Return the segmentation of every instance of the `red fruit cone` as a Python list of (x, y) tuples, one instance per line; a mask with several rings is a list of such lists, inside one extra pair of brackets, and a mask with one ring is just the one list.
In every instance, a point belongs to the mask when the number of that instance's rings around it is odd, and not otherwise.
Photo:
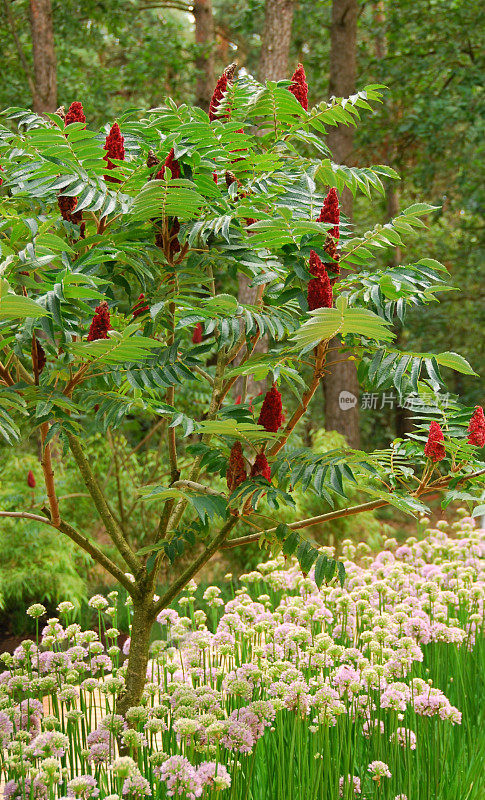
[(338, 197), (336, 189), (332, 187), (329, 191), (325, 199), (324, 204), (318, 217), (317, 216), (317, 221), (334, 225), (334, 227), (328, 230), (329, 234), (337, 240), (339, 239), (339, 233), (340, 211)]
[[(108, 169), (114, 169), (115, 167), (111, 159), (124, 160), (125, 156), (124, 140), (117, 122), (115, 122), (111, 128), (109, 134), (106, 136), (104, 149), (107, 151), (105, 157)], [(105, 181), (120, 183), (121, 181), (117, 178), (112, 177), (108, 175), (104, 175)]]
[(98, 307), (97, 305), (90, 327), (87, 339), (87, 341), (93, 341), (101, 339), (108, 339), (108, 332), (111, 328), (110, 320), (110, 316), (108, 304), (106, 301), (102, 301)]
[(442, 443), (444, 439), (444, 435), (440, 426), (438, 423), (433, 421), (430, 425), (428, 439), (424, 451), (425, 455), (435, 463), (444, 459), (446, 455), (445, 447)]
[(166, 158), (161, 168), (154, 177), (160, 180), (164, 178), (166, 168), (169, 168), (171, 173), (172, 179), (177, 179), (181, 177), (180, 166), (178, 161), (174, 157), (174, 148), (172, 148)]
[[(219, 107), (227, 90), (229, 82), (232, 80), (237, 66), (233, 64), (225, 70), (219, 78), (216, 84), (213, 95), (210, 102), (209, 111), (209, 120), (212, 121), (219, 117), (222, 118), (222, 116), (218, 114)], [(223, 116), (229, 118), (229, 111)]]
[(251, 477), (261, 476), (265, 478), (269, 481), (271, 481), (271, 469), (264, 453), (260, 452), (256, 457), (251, 469)]
[(307, 295), (308, 307), (310, 311), (320, 308), (332, 308), (333, 304), (333, 293), (328, 274), (325, 271), (324, 275), (310, 280), (308, 284)]
[(468, 428), (468, 443), (474, 446), (481, 448), (485, 446), (485, 418), (483, 408), (480, 406), (476, 406), (473, 416), (471, 418)]
[(197, 344), (201, 343), (202, 342), (203, 332), (202, 325), (199, 321), (195, 327), (193, 331), (192, 338), (192, 343)]
[(282, 424), (282, 402), (281, 395), (274, 383), (272, 387), (266, 394), (261, 409), (258, 420), (258, 424), (263, 426), (267, 432), (277, 432)]
[(288, 87), (290, 92), (294, 95), (304, 109), (308, 111), (308, 85), (306, 81), (306, 77), (303, 65), (299, 62), (292, 77), (292, 85)]
[(309, 260), (309, 271), (313, 276), (317, 277), (321, 277), (326, 271), (324, 264), (318, 255), (314, 250), (311, 250)]
[(65, 119), (65, 127), (75, 122), (81, 122), (85, 123), (86, 119), (83, 108), (82, 103), (78, 101), (74, 101), (70, 106), (66, 114)]
[(242, 450), (242, 446), (239, 441), (234, 443), (231, 449), (228, 466), (226, 474), (226, 480), (229, 491), (232, 492), (242, 483), (246, 480), (247, 476), (246, 467)]

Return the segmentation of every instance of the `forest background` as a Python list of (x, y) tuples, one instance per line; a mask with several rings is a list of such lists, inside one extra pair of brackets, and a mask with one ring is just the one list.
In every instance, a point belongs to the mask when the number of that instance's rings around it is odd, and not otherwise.
[[(33, 107), (37, 112), (52, 111), (75, 100), (82, 101), (89, 126), (96, 127), (109, 120), (121, 119), (130, 109), (156, 107), (169, 95), (178, 103), (196, 104), (207, 110), (217, 77), (230, 62), (261, 80), (290, 78), (298, 62), (303, 62), (309, 86), (309, 105), (331, 95), (346, 96), (367, 84), (386, 84), (385, 101), (357, 130), (339, 127), (327, 138), (337, 161), (348, 164), (386, 163), (400, 173), (401, 183), (390, 182), (380, 204), (343, 197), (345, 215), (360, 228), (382, 223), (418, 199), (438, 207), (415, 237), (415, 247), (446, 264), (460, 293), (450, 292), (425, 316), (410, 313), (405, 332), (398, 331), (400, 347), (423, 351), (431, 340), (435, 351), (458, 351), (483, 375), (484, 355), (483, 183), (484, 65), (480, 37), (485, 18), (484, 4), (470, 0), (424, 0), (388, 2), (261, 0), (238, 1), (114, 0), (110, 3), (37, 0), (0, 0), (0, 107)], [(26, 604), (33, 599), (53, 603), (67, 596), (81, 602), (104, 578), (67, 543), (60, 547), (55, 535), (33, 524), (21, 528), (5, 521), (0, 529), (0, 593), (4, 617), (15, 632)], [(354, 363), (337, 363), (312, 409), (304, 437), (316, 447), (330, 449), (340, 434), (353, 446), (380, 448), (412, 429), (412, 410), (377, 388), (375, 393), (358, 396)], [(37, 457), (35, 440), (26, 449), (0, 450), (0, 498), (12, 502), (12, 479), (19, 497), (31, 491), (25, 479)], [(399, 533), (407, 531), (396, 510), (332, 529), (332, 544), (349, 535), (377, 544), (382, 534), (382, 519)], [(134, 447), (146, 451), (145, 467), (150, 470), (157, 455), (153, 439), (144, 442), (154, 421), (135, 421), (123, 431)], [(477, 379), (455, 372), (449, 386), (469, 406), (483, 402), (483, 387)], [(73, 495), (73, 512), (89, 530), (91, 507), (66, 469), (62, 490), (65, 496)], [(114, 457), (110, 443), (94, 436), (85, 446), (99, 468)], [(244, 568), (259, 555), (257, 549), (242, 556), (244, 563), (215, 564), (216, 574)], [(358, 398), (354, 406), (344, 411), (339, 406), (340, 391), (352, 391)], [(121, 490), (130, 505), (130, 476), (128, 471), (121, 477)], [(321, 513), (322, 505), (309, 507), (301, 496), (298, 512)], [(227, 288), (245, 298), (251, 290), (243, 283)], [(109, 474), (107, 491), (118, 492), (115, 474)], [(393, 263), (400, 263), (400, 252), (393, 252)], [(142, 529), (146, 521), (137, 517), (136, 523)], [(413, 258), (412, 240), (406, 258)], [(90, 531), (102, 539), (103, 531)]]

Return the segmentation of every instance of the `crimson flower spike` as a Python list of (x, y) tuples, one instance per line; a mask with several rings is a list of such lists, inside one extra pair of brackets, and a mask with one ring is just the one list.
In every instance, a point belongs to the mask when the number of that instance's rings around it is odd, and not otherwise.
[(193, 331), (192, 338), (192, 343), (197, 344), (202, 343), (203, 331), (201, 322), (198, 322), (195, 327)]
[(99, 306), (96, 307), (95, 312), (90, 327), (87, 339), (87, 341), (93, 341), (101, 339), (108, 339), (108, 332), (111, 328), (110, 320), (110, 316), (108, 304), (106, 301), (102, 301)]
[(430, 424), (428, 439), (424, 451), (425, 455), (435, 463), (439, 462), (445, 458), (446, 454), (445, 448), (443, 444), (444, 437), (443, 432), (440, 426), (437, 422), (433, 421)]
[(226, 476), (226, 480), (229, 491), (233, 491), (246, 480), (247, 474), (241, 443), (240, 441), (234, 443), (231, 449)]
[(78, 101), (74, 101), (70, 106), (66, 114), (64, 122), (65, 122), (65, 126), (76, 122), (80, 122), (85, 123), (86, 119), (83, 108), (82, 103)]
[(265, 395), (258, 420), (258, 424), (263, 426), (267, 432), (277, 432), (281, 426), (283, 421), (282, 408), (282, 400), (281, 395), (274, 383), (272, 387)]
[(338, 240), (340, 235), (339, 230), (340, 212), (338, 196), (335, 188), (333, 186), (329, 191), (324, 201), (320, 214), (317, 218), (317, 222), (322, 222), (335, 225), (328, 232), (334, 239)]
[(172, 148), (168, 154), (160, 170), (156, 173), (155, 179), (162, 180), (164, 176), (166, 168), (169, 168), (171, 173), (172, 179), (177, 179), (181, 177), (180, 166), (178, 161), (174, 157), (174, 148)]
[(251, 468), (251, 477), (261, 476), (265, 478), (269, 481), (271, 481), (271, 469), (264, 452), (258, 453), (254, 462)]
[(72, 216), (74, 212), (78, 202), (77, 197), (59, 196), (58, 199), (58, 206), (62, 217), (67, 221), (72, 222)]
[(326, 269), (324, 264), (321, 260), (317, 253), (313, 250), (311, 250), (309, 260), (309, 272), (315, 277), (322, 277), (326, 273)]
[[(222, 100), (227, 90), (228, 85), (234, 76), (237, 65), (232, 63), (229, 67), (227, 67), (217, 81), (215, 89), (209, 105), (209, 120), (212, 121), (219, 117), (218, 110)], [(223, 116), (229, 118), (229, 111)]]
[(479, 448), (485, 447), (485, 418), (483, 408), (480, 406), (476, 406), (468, 427), (468, 443)]
[(308, 85), (306, 81), (306, 77), (303, 65), (299, 63), (292, 76), (292, 85), (288, 89), (296, 98), (304, 109), (308, 111)]
[(320, 308), (333, 308), (333, 292), (329, 276), (325, 270), (324, 274), (318, 276), (309, 281), (307, 291), (308, 307), (310, 311)]
[[(106, 151), (105, 159), (109, 170), (116, 168), (111, 159), (124, 160), (125, 156), (124, 140), (117, 122), (115, 122), (106, 137), (104, 148)], [(121, 183), (121, 181), (108, 175), (104, 175), (106, 181)]]

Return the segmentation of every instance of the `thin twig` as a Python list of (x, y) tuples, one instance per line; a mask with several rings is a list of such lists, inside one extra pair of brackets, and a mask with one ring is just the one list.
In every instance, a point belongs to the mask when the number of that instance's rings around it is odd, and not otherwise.
[(7, 386), (11, 386), (15, 383), (14, 382), (7, 368), (0, 362), (0, 378), (5, 382)]
[(190, 366), (193, 371), (199, 374), (208, 382), (210, 386), (213, 386), (214, 382), (214, 380), (210, 374), (208, 373), (202, 368), (196, 364), (191, 364)]
[(209, 487), (194, 481), (188, 480), (178, 480), (172, 484), (173, 488), (185, 489), (199, 493), (208, 494), (214, 496), (224, 497), (223, 493), (217, 491)]

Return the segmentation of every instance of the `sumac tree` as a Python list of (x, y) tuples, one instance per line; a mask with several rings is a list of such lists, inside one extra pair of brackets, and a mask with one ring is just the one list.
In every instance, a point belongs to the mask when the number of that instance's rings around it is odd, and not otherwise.
[[(51, 526), (85, 550), (125, 588), (133, 600), (131, 647), (120, 711), (138, 703), (145, 680), (151, 624), (215, 552), (259, 540), (265, 547), (297, 555), (304, 573), (314, 567), (317, 582), (343, 577), (343, 566), (325, 557), (302, 531), (315, 524), (389, 504), (412, 515), (421, 512), (426, 493), (447, 491), (446, 500), (470, 497), (479, 489), (481, 468), (475, 457), (485, 435), (479, 411), (462, 407), (455, 397), (443, 402), (441, 367), (473, 374), (471, 366), (456, 353), (402, 353), (393, 344), (392, 321), (404, 320), (408, 306), (420, 306), (423, 314), (446, 284), (446, 268), (431, 258), (381, 271), (372, 264), (375, 253), (403, 244), (403, 236), (420, 229), (433, 208), (423, 202), (409, 207), (387, 224), (358, 236), (339, 215), (338, 194), (344, 186), (371, 199), (395, 173), (386, 166), (351, 168), (333, 163), (324, 139), (330, 125), (352, 125), (381, 97), (379, 86), (305, 110), (287, 81), (262, 85), (229, 69), (218, 83), (209, 116), (198, 108), (178, 107), (170, 100), (145, 114), (129, 112), (101, 131), (91, 131), (78, 101), (64, 113), (38, 115), (24, 109), (8, 108), (0, 134), (1, 190), (0, 433), (11, 446), (38, 432), (45, 489), (42, 508), (5, 507), (0, 516), (36, 520)], [(388, 450), (366, 453), (348, 448), (319, 455), (290, 443), (326, 371), (327, 348), (335, 336), (356, 360), (363, 390), (389, 389), (421, 399), (413, 439), (393, 441)], [(102, 489), (106, 478), (87, 457), (82, 441), (95, 431), (108, 439), (135, 421), (152, 424), (150, 435), (159, 437), (167, 477), (139, 487), (141, 501), (157, 509), (157, 523), (141, 550), (127, 519)], [(56, 492), (56, 459), (70, 451), (98, 517), (113, 545), (108, 553), (90, 534), (71, 525)], [(351, 482), (369, 496), (367, 503), (285, 525), (257, 514), (263, 496), (268, 510), (292, 505), (292, 490), (299, 485), (330, 503), (335, 495), (345, 496)], [(237, 276), (242, 272), (258, 290), (255, 305), (242, 306), (236, 299)], [(269, 380), (267, 397), (249, 398), (246, 389), (248, 376)], [(156, 593), (161, 567), (174, 577), (160, 598)], [(254, 352), (262, 336), (269, 338), (268, 353)], [(177, 558), (184, 552), (188, 565), (181, 572)], [(244, 389), (237, 399), (232, 390), (237, 379)], [(116, 469), (123, 469), (125, 455), (118, 451)], [(236, 535), (242, 520), (247, 533)]]

